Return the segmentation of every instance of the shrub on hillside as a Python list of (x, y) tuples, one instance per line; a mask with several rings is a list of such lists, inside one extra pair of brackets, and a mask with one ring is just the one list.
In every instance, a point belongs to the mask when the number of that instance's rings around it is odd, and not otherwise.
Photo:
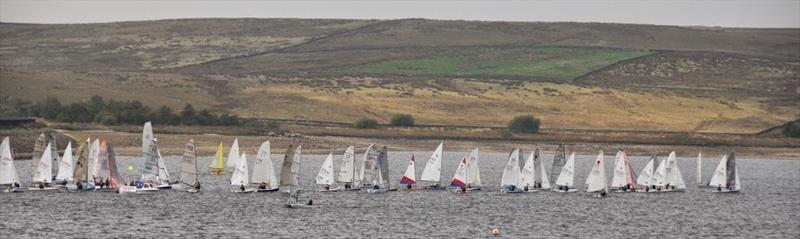
[(531, 115), (525, 115), (521, 116), (517, 116), (508, 122), (507, 128), (510, 132), (515, 133), (537, 133), (539, 130), (540, 120)]
[(414, 119), (412, 115), (408, 114), (396, 114), (391, 117), (390, 121), (390, 125), (395, 126), (399, 126), (410, 127), (414, 125)]
[(783, 130), (783, 135), (787, 137), (798, 138), (800, 138), (800, 123), (790, 123), (785, 126)]
[(362, 129), (370, 129), (377, 128), (378, 124), (377, 120), (368, 118), (363, 118), (356, 120), (354, 123), (354, 127)]

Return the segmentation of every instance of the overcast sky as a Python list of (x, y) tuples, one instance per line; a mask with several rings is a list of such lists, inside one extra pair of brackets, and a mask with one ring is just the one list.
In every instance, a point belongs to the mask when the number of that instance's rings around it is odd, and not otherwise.
[(641, 0), (592, 1), (584, 0), (516, 1), (506, 0), (484, 1), (477, 0), (467, 1), (433, 1), (417, 0), (395, 1), (373, 0), (343, 1), (320, 1), (302, 0), (284, 1), (234, 0), (230, 1), (148, 0), (131, 1), (127, 0), (59, 0), (0, 0), (0, 22), (48, 23), (81, 23), (186, 18), (230, 18), (245, 17), (268, 18), (321, 18), (376, 19), (418, 18), (505, 21), (565, 21), (635, 23), (669, 25), (693, 25), (739, 27), (800, 27), (800, 0), (685, 0), (663, 1)]

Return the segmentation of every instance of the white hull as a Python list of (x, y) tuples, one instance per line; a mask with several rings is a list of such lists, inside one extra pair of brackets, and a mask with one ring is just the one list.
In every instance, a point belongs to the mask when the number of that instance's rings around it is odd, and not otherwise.
[(368, 194), (369, 193), (384, 193), (388, 191), (388, 190), (381, 188), (378, 189), (370, 188), (366, 190)]
[(42, 188), (36, 187), (32, 187), (28, 188), (28, 191), (49, 191), (56, 190), (59, 188), (55, 187), (46, 187)]
[(334, 192), (341, 191), (342, 189), (342, 187), (337, 187), (335, 188), (327, 189), (327, 190), (325, 189), (321, 189), (317, 191), (319, 192)]
[(556, 188), (557, 189), (552, 189), (553, 192), (562, 193), (573, 193), (578, 192), (578, 189), (569, 189), (565, 191), (564, 190), (560, 190)]
[(255, 189), (249, 188), (251, 189), (239, 190), (238, 189), (233, 191), (235, 193), (251, 193), (256, 191), (256, 189)]
[(288, 208), (301, 209), (307, 209), (314, 208), (317, 206), (304, 204), (296, 203), (289, 203), (291, 204), (286, 204), (287, 209)]
[(279, 190), (279, 188), (274, 188), (270, 189), (257, 189), (257, 192), (275, 192)]
[(147, 194), (157, 192), (160, 190), (156, 188), (138, 188), (134, 186), (122, 186), (116, 191), (121, 194)]
[(741, 190), (730, 190), (724, 189), (722, 190), (717, 190), (711, 191), (714, 193), (737, 193)]
[(4, 193), (19, 193), (23, 192), (23, 189), (21, 188), (16, 188), (10, 189), (12, 188), (8, 188), (3, 190)]

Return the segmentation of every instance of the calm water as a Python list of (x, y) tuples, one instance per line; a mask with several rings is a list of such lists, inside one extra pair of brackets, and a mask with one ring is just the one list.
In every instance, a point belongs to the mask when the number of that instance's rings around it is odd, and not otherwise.
[[(546, 192), (510, 195), (497, 193), (506, 154), (483, 154), (480, 162), (484, 191), (461, 195), (452, 194), (446, 191), (426, 192), (394, 192), (383, 194), (369, 194), (362, 192), (340, 192), (320, 194), (316, 202), (323, 206), (313, 209), (283, 209), (286, 198), (281, 193), (239, 194), (231, 193), (227, 184), (229, 176), (202, 176), (203, 192), (195, 194), (171, 191), (150, 195), (121, 195), (105, 192), (27, 192), (19, 194), (0, 194), (0, 238), (121, 237), (258, 237), (262, 238), (279, 237), (458, 237), (462, 238), (489, 237), (491, 228), (500, 228), (503, 237), (597, 237), (606, 238), (629, 237), (659, 237), (692, 238), (701, 237), (800, 238), (800, 161), (755, 160), (739, 159), (737, 163), (744, 192), (737, 194), (717, 194), (706, 188), (695, 188), (694, 158), (679, 158), (682, 174), (690, 189), (683, 193), (651, 194), (638, 193), (612, 194), (606, 198), (595, 198), (586, 193), (564, 194)], [(309, 188), (325, 155), (303, 156), (301, 181)], [(582, 155), (576, 159), (576, 183), (581, 189), (596, 155)], [(399, 179), (411, 152), (390, 153), (392, 178)], [(443, 178), (449, 181), (463, 152), (450, 152), (445, 154)], [(133, 164), (140, 173), (141, 163), (137, 158), (123, 157), (117, 160), (121, 171), (124, 175), (128, 164)], [(30, 161), (16, 161), (18, 172), (27, 187)], [(704, 177), (710, 177), (718, 160), (717, 155), (704, 160)], [(417, 174), (421, 173), (430, 152), (417, 152)], [(174, 177), (178, 175), (178, 157), (168, 157), (168, 165)], [(641, 170), (648, 157), (632, 157), (635, 170)], [(607, 171), (611, 177), (613, 156), (606, 155)], [(277, 170), (283, 155), (272, 155)], [(552, 155), (543, 155), (546, 165), (550, 165)], [(202, 166), (208, 165), (210, 158), (202, 158)]]

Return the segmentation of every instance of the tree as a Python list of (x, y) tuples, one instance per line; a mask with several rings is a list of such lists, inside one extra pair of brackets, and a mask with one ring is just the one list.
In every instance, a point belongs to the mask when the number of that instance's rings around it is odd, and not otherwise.
[(217, 124), (217, 117), (209, 112), (207, 109), (203, 109), (198, 113), (197, 118), (197, 123), (201, 125), (213, 125)]
[(789, 123), (784, 126), (783, 132), (782, 132), (784, 136), (789, 137), (796, 138), (800, 138), (800, 122), (796, 122), (792, 123)]
[(513, 133), (537, 133), (539, 129), (540, 124), (540, 120), (531, 115), (524, 115), (522, 116), (517, 116), (510, 121), (507, 126), (508, 130)]
[(104, 110), (106, 106), (106, 104), (105, 100), (101, 97), (97, 95), (93, 95), (86, 104), (86, 107), (90, 114), (95, 115)]
[(241, 125), (241, 121), (238, 116), (229, 114), (230, 113), (225, 113), (220, 116), (218, 121), (219, 125), (230, 126), (236, 126)]
[(41, 116), (42, 116), (47, 119), (56, 119), (56, 118), (59, 114), (61, 110), (62, 106), (61, 102), (55, 97), (47, 97), (43, 104), (42, 103), (42, 107), (40, 110)]
[(412, 115), (408, 114), (396, 114), (391, 117), (390, 121), (390, 125), (397, 126), (412, 127), (414, 124), (414, 119)]
[(197, 123), (196, 114), (194, 109), (192, 105), (190, 104), (186, 104), (184, 108), (181, 112), (180, 115), (181, 119), (181, 123), (185, 125), (193, 125)]
[(176, 119), (177, 117), (171, 108), (162, 105), (151, 117), (151, 118), (154, 122), (155, 123), (159, 124), (174, 125), (178, 123)]
[(370, 129), (377, 128), (378, 124), (377, 120), (368, 118), (360, 118), (354, 122), (354, 127), (362, 129)]

